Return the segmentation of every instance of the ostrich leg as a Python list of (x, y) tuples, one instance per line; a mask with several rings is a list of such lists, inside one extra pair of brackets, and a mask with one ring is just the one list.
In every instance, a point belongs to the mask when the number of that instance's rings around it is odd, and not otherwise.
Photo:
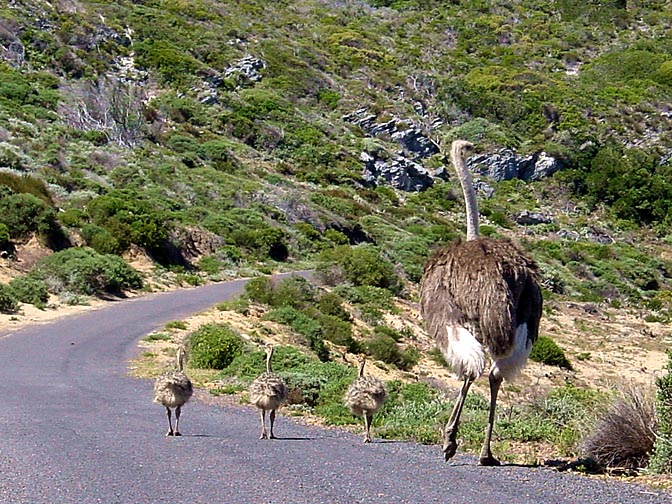
[(443, 451), (445, 455), (445, 460), (447, 461), (455, 455), (457, 448), (457, 441), (456, 441), (458, 430), (460, 417), (465, 400), (470, 387), (473, 382), (473, 378), (467, 377), (464, 381), (458, 400), (455, 405), (444, 430), (444, 438)]
[(371, 415), (367, 412), (365, 412), (364, 417), (366, 434), (365, 435), (364, 443), (371, 443), (370, 429), (373, 418), (373, 415)]
[(176, 421), (174, 436), (181, 436), (181, 434), (179, 431), (179, 423), (181, 412), (181, 408), (182, 407), (178, 406), (175, 411)]
[(491, 398), (490, 401), (489, 418), (484, 441), (480, 455), (479, 465), (486, 466), (495, 466), (500, 465), (500, 462), (492, 456), (490, 445), (492, 432), (494, 424), (497, 398), (499, 389), (502, 382), (502, 377), (495, 377), (491, 371), (489, 378)]
[(167, 416), (169, 425), (169, 429), (167, 433), (166, 432), (166, 436), (173, 436), (174, 434), (171, 417), (172, 417), (171, 411), (169, 407), (166, 407)]
[(274, 427), (274, 424), (276, 416), (276, 411), (274, 408), (270, 413), (270, 434), (269, 438), (271, 439), (275, 439), (275, 436), (273, 431)]
[(262, 408), (260, 411), (261, 429), (261, 434), (259, 439), (266, 439), (267, 437), (267, 433), (265, 423), (266, 410)]

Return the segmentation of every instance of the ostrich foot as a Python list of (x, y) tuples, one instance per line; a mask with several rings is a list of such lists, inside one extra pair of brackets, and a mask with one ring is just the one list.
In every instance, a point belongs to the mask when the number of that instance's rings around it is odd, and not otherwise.
[(259, 438), (260, 440), (263, 439), (268, 439), (267, 433), (266, 432), (262, 432)]
[(365, 437), (363, 442), (366, 444), (366, 443), (370, 443), (372, 442), (371, 438), (367, 438), (369, 437), (366, 438)]
[(443, 446), (443, 450), (445, 458), (445, 462), (451, 459), (456, 453), (457, 449), (457, 442), (454, 440), (450, 440), (445, 442)]
[(478, 464), (478, 465), (483, 466), (500, 466), (501, 464), (500, 462), (491, 455), (487, 456), (484, 456), (480, 457)]
[(173, 435), (176, 436), (182, 436), (182, 435), (179, 431), (175, 431)]
[(171, 430), (169, 430), (166, 434), (166, 436), (174, 436), (174, 432)]

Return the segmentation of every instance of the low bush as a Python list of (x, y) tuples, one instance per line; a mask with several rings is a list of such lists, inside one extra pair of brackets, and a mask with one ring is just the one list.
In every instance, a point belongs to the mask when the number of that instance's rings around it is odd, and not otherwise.
[(249, 301), (269, 305), (274, 305), (275, 299), (275, 292), (272, 280), (268, 277), (257, 277), (252, 279), (251, 279), (245, 284), (243, 294)]
[(319, 321), (305, 313), (289, 306), (283, 306), (275, 309), (266, 314), (265, 318), (269, 320), (289, 326), (299, 334), (306, 338), (306, 343), (317, 355), (321, 361), (325, 361), (329, 360), (329, 351), (324, 342), (324, 336), (323, 329)]
[(234, 331), (231, 327), (225, 324), (210, 323), (201, 326), (189, 336), (190, 358), (190, 363), (194, 368), (223, 369), (230, 365), (235, 358), (242, 353), (244, 342), (240, 335)]
[(550, 338), (546, 336), (540, 336), (532, 348), (529, 358), (533, 361), (548, 365), (555, 366), (571, 370), (572, 366), (561, 348)]
[(359, 352), (359, 343), (353, 338), (352, 325), (350, 322), (342, 320), (332, 315), (320, 315), (317, 319), (322, 329), (322, 334), (325, 339), (337, 345), (344, 346), (348, 352), (355, 353)]
[(352, 317), (344, 307), (343, 304), (343, 298), (334, 292), (328, 292), (321, 295), (318, 301), (318, 308), (322, 314), (333, 316), (344, 321), (351, 321)]
[(29, 175), (18, 175), (7, 172), (0, 172), (0, 184), (9, 188), (12, 193), (18, 194), (23, 193), (30, 194), (38, 198), (50, 206), (52, 203), (52, 199), (48, 189), (44, 181), (36, 177)]
[(11, 292), (18, 301), (25, 303), (32, 304), (39, 308), (44, 308), (48, 300), (49, 296), (47, 285), (43, 280), (37, 279), (27, 275), (13, 279), (9, 284), (9, 288)]
[(14, 296), (9, 286), (5, 284), (0, 284), (0, 312), (10, 314), (15, 313), (19, 310), (19, 305), (17, 300)]
[(10, 252), (12, 248), (11, 238), (8, 226), (4, 223), (0, 223), (0, 250)]
[(379, 334), (374, 336), (371, 340), (367, 341), (365, 345), (366, 352), (374, 358), (383, 362), (394, 365), (400, 369), (407, 370), (413, 367), (419, 361), (419, 352), (413, 347), (403, 350), (400, 348), (392, 337), (384, 334)]
[(44, 281), (48, 287), (49, 292), (56, 294), (67, 291), (71, 293), (89, 295), (98, 295), (106, 293), (117, 294), (127, 289), (139, 289), (144, 284), (141, 275), (121, 258), (117, 256), (100, 254), (88, 247), (81, 248), (70, 248), (53, 254), (41, 260), (29, 274), (31, 278)]
[(581, 443), (581, 448), (584, 455), (595, 461), (603, 468), (614, 468), (634, 470), (646, 466), (656, 441), (654, 401), (640, 389), (631, 386), (623, 389), (606, 413), (601, 414), (592, 431)]
[(87, 245), (102, 254), (118, 254), (122, 253), (124, 249), (117, 238), (116, 238), (105, 228), (92, 224), (87, 224), (81, 227), (81, 234)]
[(330, 285), (336, 285), (344, 281), (356, 286), (370, 286), (387, 289), (395, 293), (399, 292), (401, 285), (400, 279), (396, 273), (393, 265), (383, 257), (379, 250), (369, 245), (362, 245), (355, 247), (351, 247), (343, 245), (323, 252), (319, 256), (316, 270), (324, 282)]
[(0, 198), (0, 222), (6, 226), (12, 239), (23, 238), (34, 232), (48, 237), (62, 233), (56, 217), (56, 211), (41, 199), (31, 194), (25, 193), (18, 194), (13, 194)]

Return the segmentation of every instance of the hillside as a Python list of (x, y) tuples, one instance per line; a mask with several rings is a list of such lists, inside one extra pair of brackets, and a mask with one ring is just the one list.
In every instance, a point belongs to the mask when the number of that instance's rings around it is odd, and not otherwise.
[[(670, 231), (672, 220), (672, 140), (669, 135), (672, 97), (672, 11), (667, 0), (615, 1), (440, 2), (431, 0), (359, 1), (306, 0), (291, 2), (185, 0), (113, 1), (57, 0), (53, 2), (14, 0), (0, 6), (0, 305), (2, 320), (10, 325), (28, 311), (38, 319), (46, 306), (76, 306), (90, 300), (273, 272), (318, 268), (360, 324), (354, 340), (368, 341), (377, 326), (395, 326), (400, 304), (414, 312), (422, 266), (433, 249), (465, 234), (461, 193), (443, 151), (457, 137), (475, 142), (477, 152), (466, 162), (477, 178), (482, 234), (513, 237), (541, 266), (546, 308), (542, 333), (561, 345), (575, 367), (574, 374), (540, 367), (525, 379), (550, 389), (570, 381), (580, 387), (608, 389), (622, 378), (623, 365), (639, 384), (653, 383), (664, 365), (672, 315)], [(428, 363), (431, 344), (402, 332), (394, 335), (403, 351), (413, 346), (420, 356), (411, 378), (450, 380), (446, 371)], [(330, 319), (331, 336), (342, 346), (351, 345), (347, 330)], [(321, 339), (307, 346), (320, 353)]]

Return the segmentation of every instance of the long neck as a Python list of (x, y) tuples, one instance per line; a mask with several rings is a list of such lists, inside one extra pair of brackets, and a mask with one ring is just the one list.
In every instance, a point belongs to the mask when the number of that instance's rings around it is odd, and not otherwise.
[(274, 349), (272, 348), (267, 351), (266, 365), (266, 369), (268, 373), (273, 373), (271, 361)]
[(359, 370), (359, 377), (363, 377), (364, 375), (364, 370), (366, 362), (366, 360), (364, 359), (362, 359)]
[(478, 206), (475, 191), (470, 173), (466, 166), (462, 153), (462, 147), (463, 145), (461, 141), (456, 141), (452, 143), (451, 154), (451, 160), (454, 166), (461, 184), (464, 196), (466, 210), (467, 224), (467, 240), (475, 240), (479, 235)]
[(179, 346), (177, 352), (176, 357), (177, 363), (177, 367), (179, 371), (183, 371), (184, 365), (184, 350), (182, 346)]

